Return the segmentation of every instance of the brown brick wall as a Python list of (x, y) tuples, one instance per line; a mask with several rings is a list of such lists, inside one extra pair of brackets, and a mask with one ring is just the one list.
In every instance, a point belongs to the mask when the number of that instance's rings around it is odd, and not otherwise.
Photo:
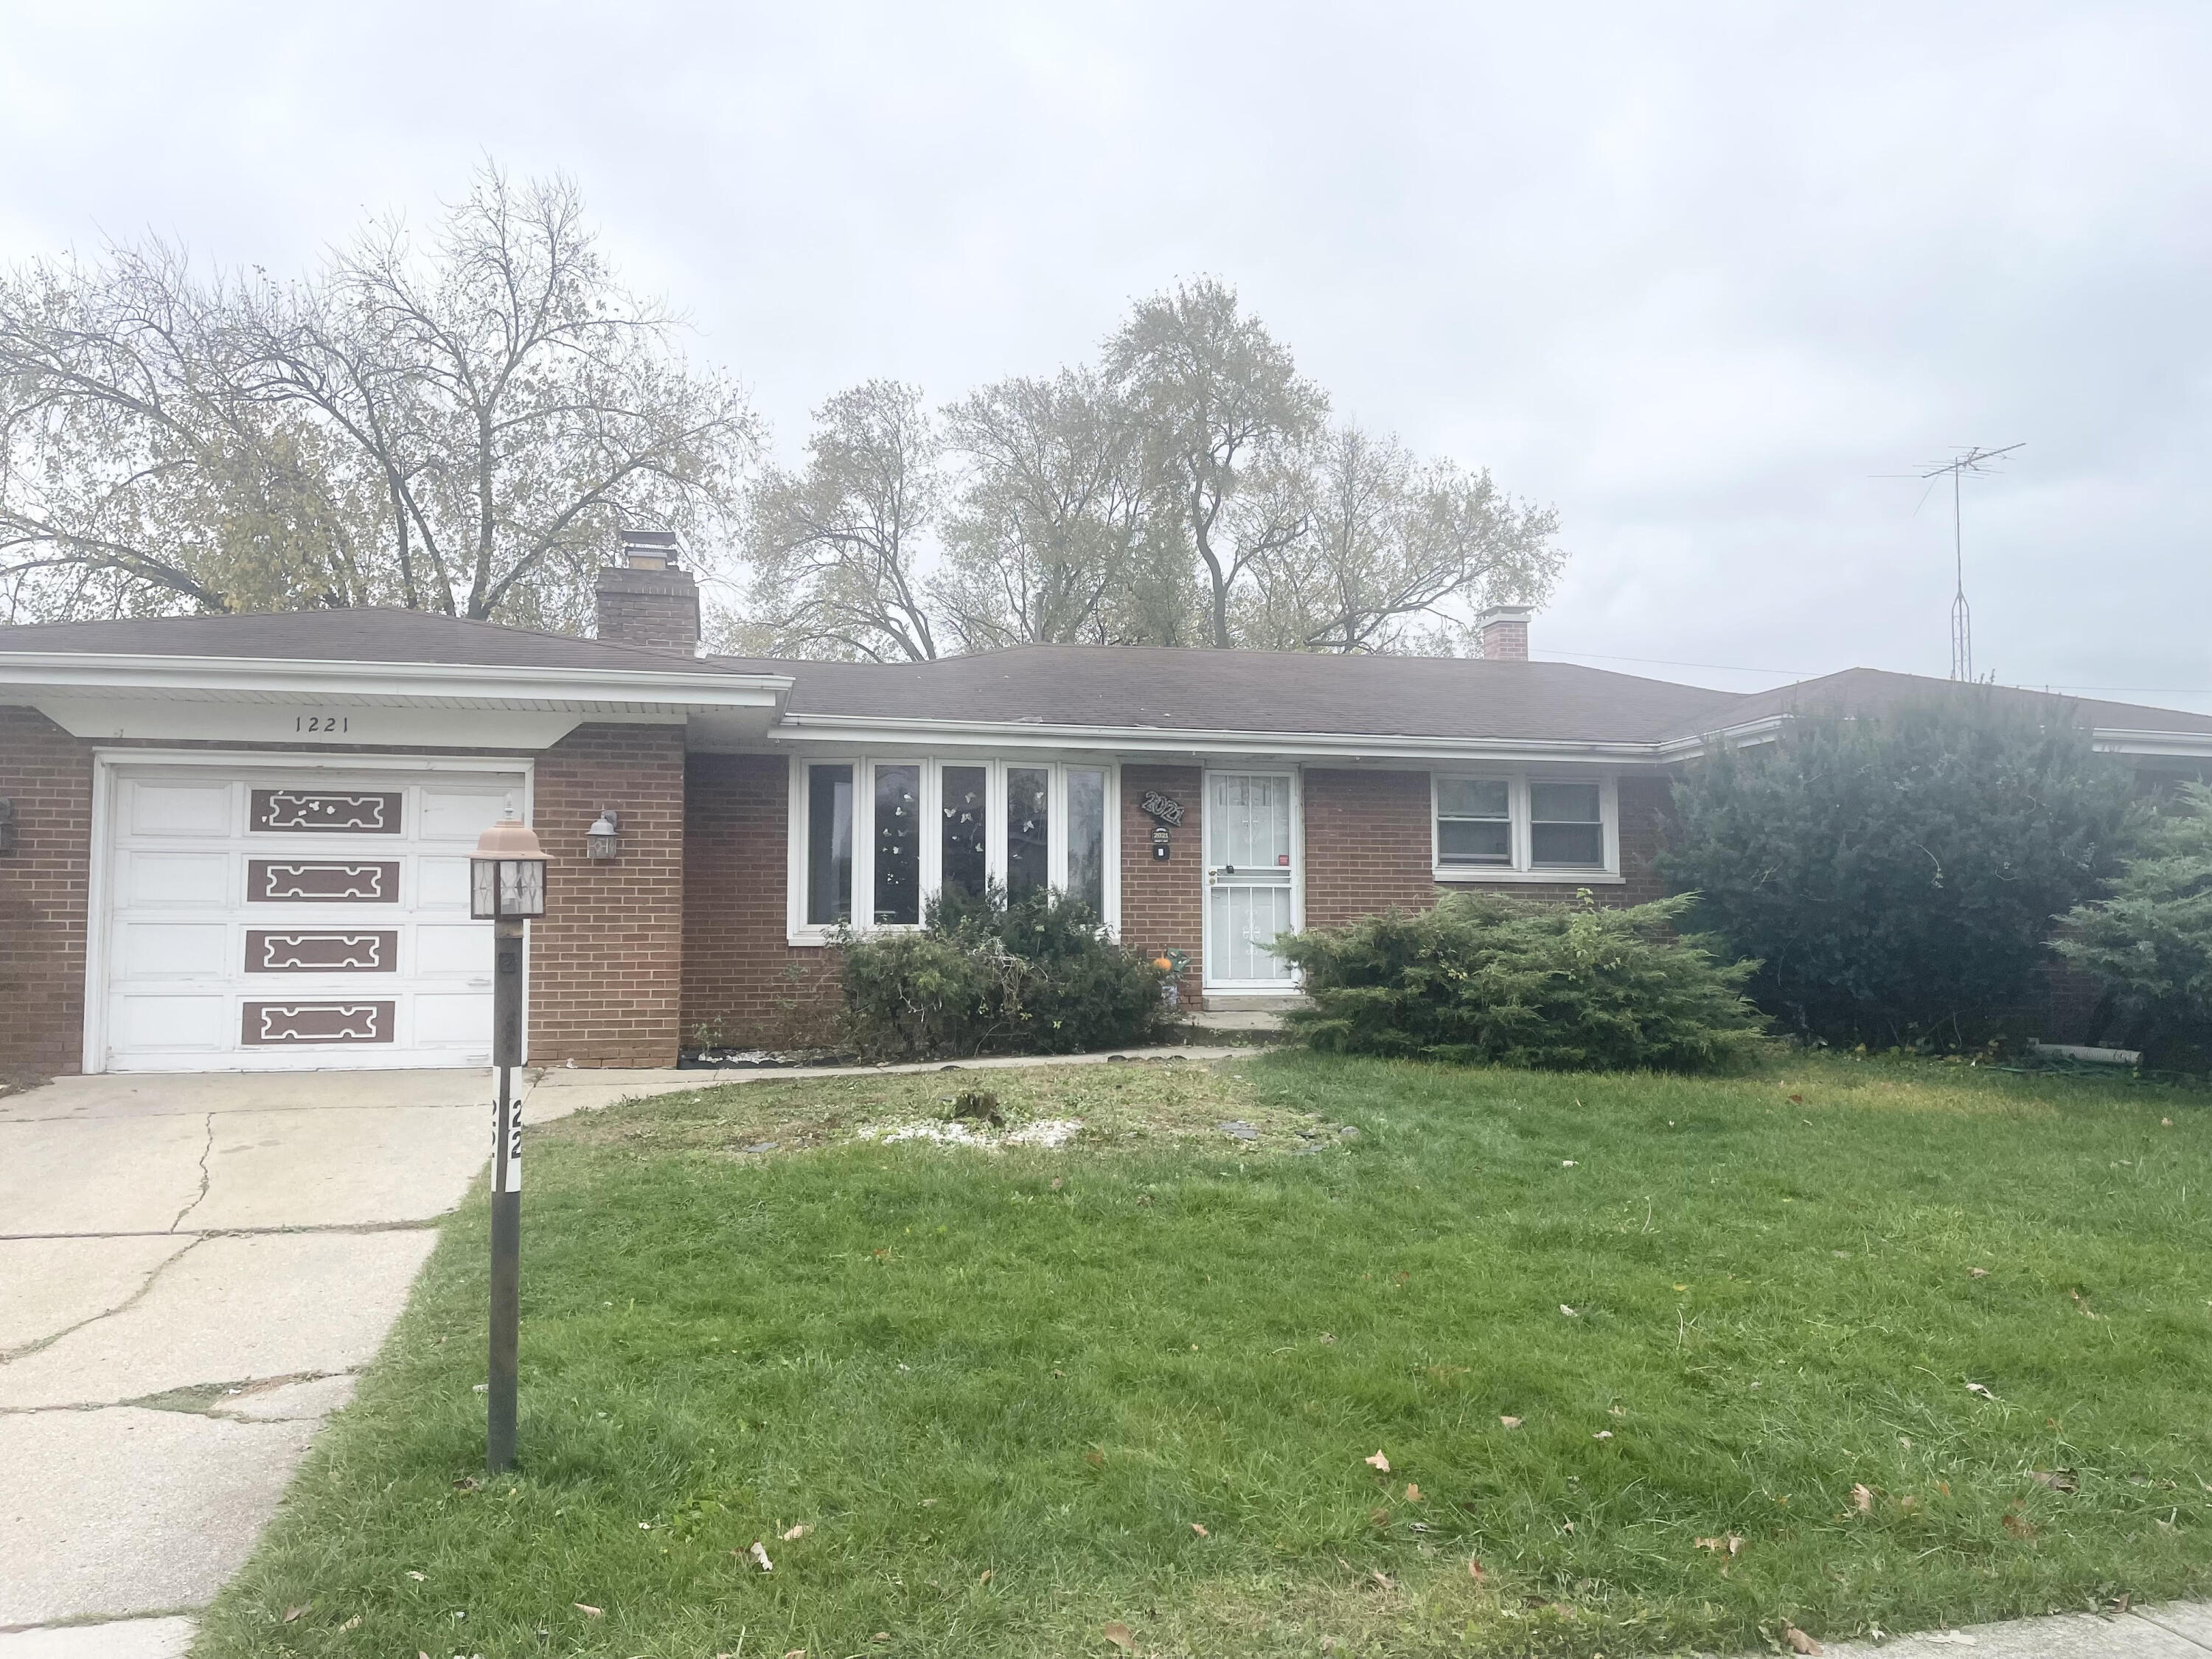
[[(1198, 768), (1124, 765), (1121, 771), (1122, 862), (1121, 903), (1121, 937), (1125, 943), (1148, 954), (1173, 948), (1187, 952), (1189, 966), (1180, 988), (1185, 1006), (1196, 1007), (1200, 991), (1202, 961), (1202, 910), (1204, 879), (1202, 775)], [(1171, 857), (1164, 862), (1154, 859), (1152, 848), (1152, 820), (1137, 806), (1148, 789), (1179, 800), (1186, 810), (1182, 825), (1171, 831)]]
[(782, 1048), (825, 1041), (836, 1000), (835, 972), (825, 949), (787, 945), (788, 762), (783, 756), (692, 755), (687, 772), (684, 937), (683, 1027), (684, 1046), (694, 1047), (702, 1027), (732, 1046)]
[[(542, 846), (550, 856), (546, 919), (532, 925), (529, 1051), (532, 1063), (606, 1066), (673, 1066), (678, 1057), (683, 960), (684, 734), (679, 726), (585, 725), (577, 728), (537, 758), (532, 817)], [(621, 852), (612, 862), (588, 863), (584, 833), (605, 806), (617, 811)]]
[(15, 804), (16, 851), (0, 860), (0, 1077), (73, 1074), (82, 1069), (91, 826), (92, 745), (73, 738), (33, 708), (0, 705), (0, 796)]

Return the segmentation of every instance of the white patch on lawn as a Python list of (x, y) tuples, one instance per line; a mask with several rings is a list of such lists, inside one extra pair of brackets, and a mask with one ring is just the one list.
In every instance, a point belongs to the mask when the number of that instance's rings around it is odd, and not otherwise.
[(912, 1118), (866, 1126), (858, 1131), (856, 1139), (882, 1144), (917, 1141), (996, 1151), (1008, 1146), (1059, 1147), (1069, 1143), (1084, 1126), (1079, 1119), (1043, 1119), (1003, 1133), (959, 1119)]

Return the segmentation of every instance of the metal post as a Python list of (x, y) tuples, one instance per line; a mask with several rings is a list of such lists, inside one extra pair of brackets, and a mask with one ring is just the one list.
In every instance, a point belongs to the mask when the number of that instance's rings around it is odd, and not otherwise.
[(497, 1077), (490, 1203), (491, 1238), (487, 1463), (489, 1473), (499, 1474), (512, 1466), (515, 1450), (519, 1345), (519, 1259), (520, 1212), (520, 1113), (513, 1092), (513, 1071), (521, 1062), (523, 921), (502, 920), (495, 922), (495, 948), (493, 1057)]

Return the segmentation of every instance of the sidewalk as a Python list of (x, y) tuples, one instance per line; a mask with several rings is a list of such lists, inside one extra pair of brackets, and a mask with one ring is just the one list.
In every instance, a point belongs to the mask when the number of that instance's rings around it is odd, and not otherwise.
[(2132, 1610), (2110, 1617), (2075, 1613), (1907, 1635), (1875, 1644), (1854, 1642), (1822, 1644), (1828, 1659), (1869, 1659), (1878, 1653), (1887, 1659), (1957, 1659), (1970, 1653), (1976, 1659), (2200, 1659), (2212, 1652), (2212, 1602), (2173, 1602)]

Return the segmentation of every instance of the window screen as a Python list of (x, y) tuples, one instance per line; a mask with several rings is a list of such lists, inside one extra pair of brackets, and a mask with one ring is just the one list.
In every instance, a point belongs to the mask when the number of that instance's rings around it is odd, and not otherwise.
[(1504, 781), (1447, 779), (1438, 781), (1438, 857), (1440, 864), (1508, 866), (1511, 860), (1511, 832), (1509, 785)]
[(1589, 783), (1536, 783), (1531, 785), (1531, 860), (1535, 866), (1595, 868), (1603, 864), (1603, 840), (1599, 785)]

